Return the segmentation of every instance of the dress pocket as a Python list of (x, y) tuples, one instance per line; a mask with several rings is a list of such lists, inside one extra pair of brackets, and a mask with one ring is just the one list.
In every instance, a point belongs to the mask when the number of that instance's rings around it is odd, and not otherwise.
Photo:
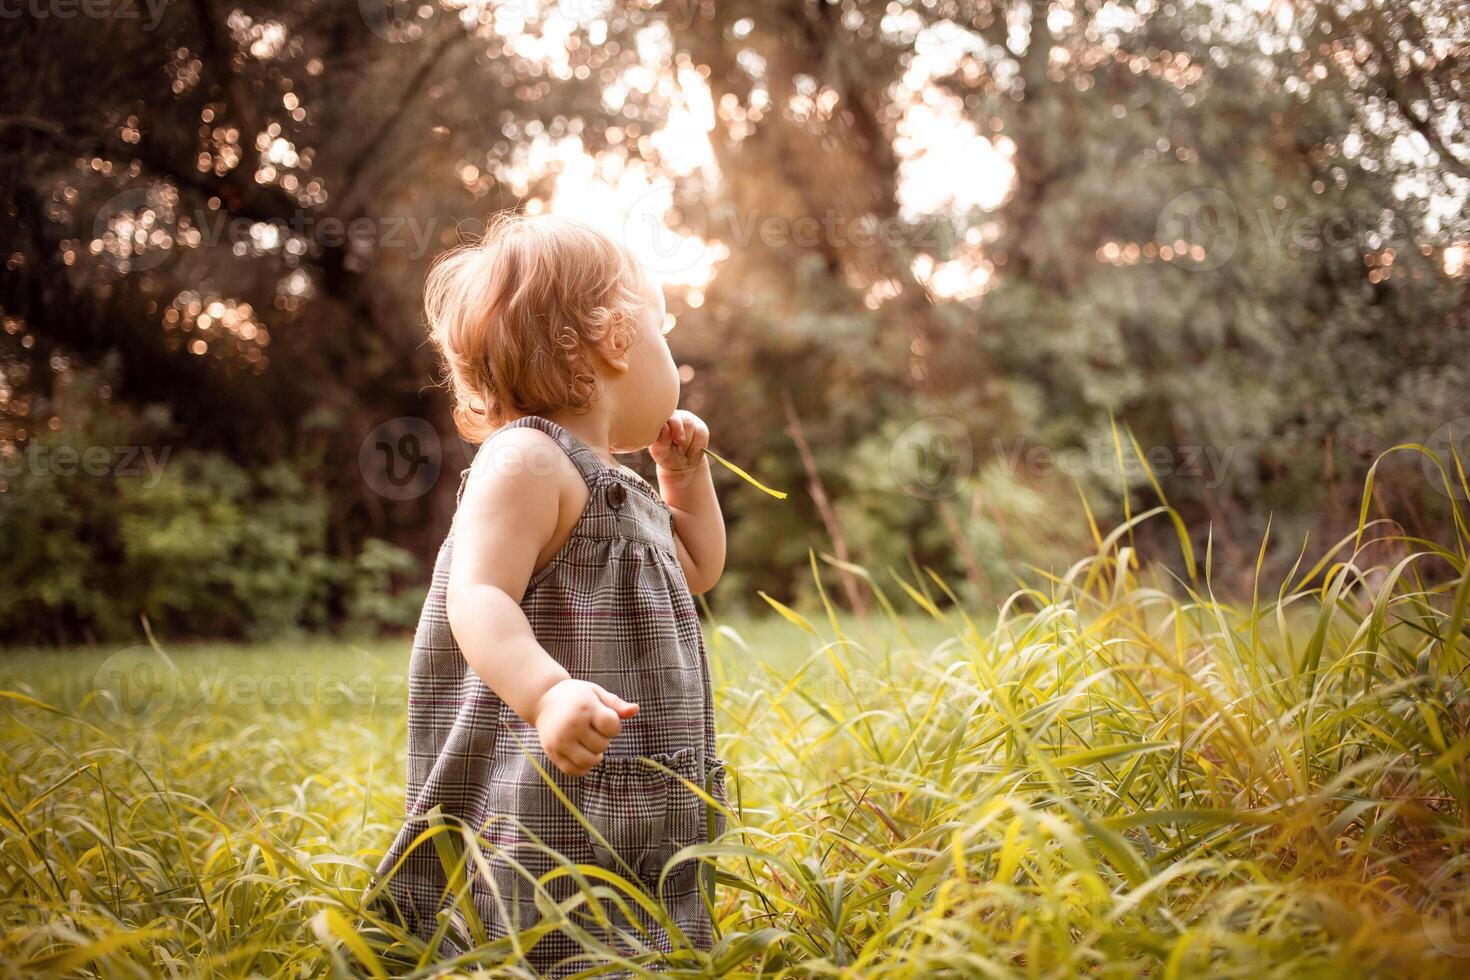
[(680, 773), (719, 805), (710, 805), (705, 799), (685, 785), (676, 781), (670, 792), (669, 827), (671, 837), (677, 848), (707, 842), (714, 839), (724, 832), (726, 820), (723, 808), (727, 806), (725, 787), (725, 762), (716, 756), (707, 761), (701, 774), (695, 759), (692, 771)]
[(608, 756), (580, 780), (580, 808), (587, 821), (603, 840), (591, 839), (592, 856), (598, 865), (627, 877), (630, 869), (644, 884), (655, 884), (666, 863), (680, 848), (709, 840), (711, 835), (723, 832), (725, 818), (718, 808), (711, 807), (682, 780), (704, 787), (710, 796), (724, 805), (724, 764), (716, 758), (701, 766), (701, 752), (691, 748), (646, 757)]

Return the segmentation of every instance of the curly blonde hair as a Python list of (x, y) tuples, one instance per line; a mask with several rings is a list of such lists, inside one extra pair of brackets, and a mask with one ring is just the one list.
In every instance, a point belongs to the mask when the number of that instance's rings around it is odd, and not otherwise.
[(641, 267), (625, 248), (606, 235), (580, 222), (560, 217), (502, 214), (492, 219), (483, 238), (442, 255), (430, 270), (425, 289), (425, 306), (431, 338), (445, 362), (457, 429), (465, 439), (478, 443), (502, 424), (523, 415), (548, 415), (566, 409), (584, 412), (595, 394), (597, 382), (593, 358), (598, 352), (614, 356), (627, 348), (636, 334), (633, 326), (646, 304), (639, 292), (645, 280)]

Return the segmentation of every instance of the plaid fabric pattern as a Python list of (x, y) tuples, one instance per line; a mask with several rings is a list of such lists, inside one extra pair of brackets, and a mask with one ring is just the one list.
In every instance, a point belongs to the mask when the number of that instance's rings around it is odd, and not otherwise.
[[(679, 781), (682, 776), (724, 803), (724, 764), (717, 758), (709, 674), (696, 611), (675, 552), (672, 512), (644, 479), (610, 466), (560, 425), (529, 415), (496, 430), (530, 426), (549, 434), (576, 464), (590, 491), (590, 500), (564, 547), (529, 581), (521, 605), (540, 644), (575, 678), (590, 680), (640, 706), (597, 767), (580, 779), (565, 776), (546, 757), (534, 728), (520, 719), (470, 670), (451, 632), (445, 605), (454, 533), (452, 525), (439, 552), (416, 634), (409, 666), (407, 819), (377, 870), (379, 880), (403, 862), (387, 883), (385, 897), (407, 925), (427, 941), (446, 907), (452, 923), (442, 951), (451, 955), (475, 946), (475, 932), (464, 909), (452, 901), (443, 863), (432, 841), (409, 848), (435, 818), (474, 829), (489, 873), (472, 858), (466, 869), (474, 912), (491, 941), (538, 923), (535, 881), (564, 861), (602, 866), (656, 893), (660, 871), (676, 850), (722, 831), (725, 819)], [(700, 883), (709, 881), (698, 862), (686, 861), (670, 870), (658, 895), (691, 944), (707, 950), (714, 938)], [(664, 929), (640, 915), (638, 925), (614, 918), (612, 931), (579, 917), (577, 927), (627, 953), (671, 947)], [(560, 929), (548, 933), (529, 952), (531, 966), (556, 976), (590, 964), (560, 961), (583, 951), (570, 932)], [(542, 901), (562, 902), (578, 891), (572, 876), (562, 875), (545, 883)], [(598, 834), (591, 835), (552, 790), (553, 783)]]

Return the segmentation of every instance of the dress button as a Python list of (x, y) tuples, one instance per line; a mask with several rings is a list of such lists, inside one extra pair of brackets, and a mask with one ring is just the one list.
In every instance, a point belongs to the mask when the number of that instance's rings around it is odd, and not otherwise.
[(626, 492), (621, 483), (613, 482), (606, 487), (605, 494), (605, 499), (608, 505), (614, 509), (620, 509), (624, 504), (626, 497)]

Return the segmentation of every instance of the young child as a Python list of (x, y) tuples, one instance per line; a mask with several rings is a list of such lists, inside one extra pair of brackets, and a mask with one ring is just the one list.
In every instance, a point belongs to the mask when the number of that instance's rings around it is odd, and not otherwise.
[[(676, 408), (681, 384), (664, 335), (666, 316), (661, 292), (623, 247), (589, 227), (557, 217), (502, 217), (482, 240), (440, 259), (427, 283), (426, 306), (433, 339), (447, 363), (461, 434), (483, 445), (461, 479), (457, 511), (436, 563), (410, 660), (407, 819), (377, 871), (398, 916), (428, 941), (447, 907), (450, 924), (441, 949), (452, 954), (537, 924), (537, 896), (561, 903), (578, 893), (573, 875), (564, 872), (536, 885), (547, 872), (579, 863), (601, 866), (659, 896), (689, 945), (708, 949), (714, 937), (698, 861), (676, 864), (656, 892), (663, 866), (675, 852), (723, 830), (725, 817), (682, 782), (690, 782), (724, 805), (723, 764), (716, 755), (710, 683), (693, 594), (711, 589), (723, 570), (726, 535), (706, 456), (708, 432), (700, 418)], [(590, 938), (625, 955), (679, 943), (641, 913), (637, 925), (615, 916), (613, 933), (599, 928), (582, 907), (571, 927), (552, 930), (530, 949), (529, 964), (542, 972), (563, 973)], [(446, 842), (468, 827), (482, 841), (483, 865), (471, 854), (464, 869), (472, 902), (455, 902), (435, 843), (413, 843), (434, 821), (433, 809), (456, 828)], [(647, 447), (657, 465), (659, 492), (612, 457)], [(566, 803), (574, 805), (595, 832), (590, 834)]]

